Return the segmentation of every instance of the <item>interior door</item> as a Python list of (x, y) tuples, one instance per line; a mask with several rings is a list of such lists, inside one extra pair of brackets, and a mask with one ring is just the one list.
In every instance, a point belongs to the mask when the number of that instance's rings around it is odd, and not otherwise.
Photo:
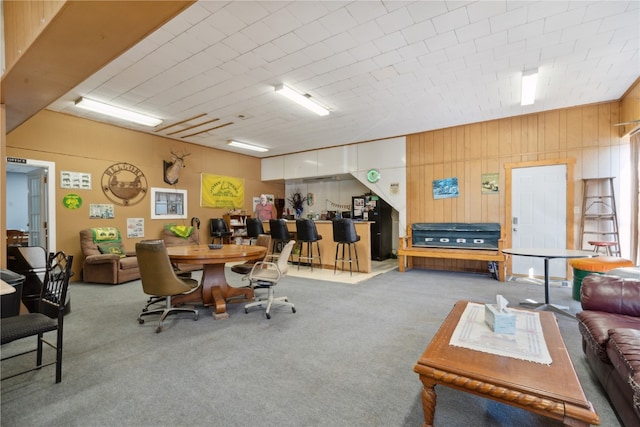
[[(513, 248), (567, 248), (566, 235), (566, 191), (567, 169), (565, 164), (556, 165), (516, 168), (512, 169), (512, 216), (511, 220), (512, 244)], [(517, 275), (522, 275), (544, 277), (544, 262), (541, 258), (514, 256), (512, 260), (512, 274)], [(566, 278), (566, 261), (561, 259), (550, 260), (550, 277)]]
[(28, 200), (29, 230), (29, 246), (39, 246), (44, 247), (48, 252), (47, 213), (47, 194), (46, 169), (40, 168), (28, 174)]

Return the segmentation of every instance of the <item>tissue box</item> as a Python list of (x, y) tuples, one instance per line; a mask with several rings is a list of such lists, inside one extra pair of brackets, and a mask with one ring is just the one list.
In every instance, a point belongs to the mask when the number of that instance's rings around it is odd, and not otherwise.
[(515, 314), (506, 312), (499, 312), (495, 304), (485, 304), (485, 321), (494, 333), (509, 334), (515, 334), (516, 330), (516, 318)]

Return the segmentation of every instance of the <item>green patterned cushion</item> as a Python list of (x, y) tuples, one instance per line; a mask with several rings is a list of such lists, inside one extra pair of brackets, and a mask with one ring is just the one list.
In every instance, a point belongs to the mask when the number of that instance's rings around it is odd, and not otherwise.
[(114, 227), (99, 227), (97, 228), (91, 228), (94, 243), (95, 242), (121, 242), (121, 237), (120, 233), (118, 229)]
[(187, 239), (190, 237), (193, 231), (193, 227), (191, 226), (187, 226), (171, 224), (167, 224), (169, 225), (165, 225), (165, 228), (170, 231), (175, 235), (182, 238)]
[(112, 243), (102, 243), (98, 244), (98, 248), (101, 254), (114, 254), (118, 255), (122, 258), (126, 257), (126, 255), (121, 246), (120, 243), (114, 242), (110, 242)]

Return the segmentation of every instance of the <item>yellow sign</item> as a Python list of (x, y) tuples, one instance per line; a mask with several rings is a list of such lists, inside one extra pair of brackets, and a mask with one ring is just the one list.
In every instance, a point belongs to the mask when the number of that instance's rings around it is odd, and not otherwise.
[(225, 176), (206, 174), (201, 174), (201, 206), (204, 207), (230, 209), (238, 209), (244, 207), (244, 179), (236, 178)]

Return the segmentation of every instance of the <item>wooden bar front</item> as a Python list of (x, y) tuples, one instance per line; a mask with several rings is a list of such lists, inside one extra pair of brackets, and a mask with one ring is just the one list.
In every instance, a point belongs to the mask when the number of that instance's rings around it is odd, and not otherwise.
[[(326, 220), (316, 220), (315, 222), (318, 233), (322, 238), (319, 243), (322, 261), (322, 268), (333, 269), (334, 265), (337, 244), (333, 240), (333, 234), (332, 221)], [(367, 273), (371, 273), (371, 222), (367, 221), (354, 221), (356, 232), (360, 237), (360, 241), (356, 243), (359, 263), (359, 272)], [(293, 239), (295, 239), (296, 229), (296, 224), (295, 220), (287, 220), (287, 227)], [(269, 234), (269, 222), (265, 221), (263, 225), (265, 232)], [(356, 271), (355, 253), (353, 255), (353, 270)], [(297, 260), (295, 253), (292, 258), (295, 263)], [(341, 262), (338, 262), (337, 269), (341, 269)], [(349, 268), (348, 263), (345, 263), (345, 271)], [(314, 242), (314, 253), (316, 246)], [(306, 252), (306, 248), (303, 248)]]

